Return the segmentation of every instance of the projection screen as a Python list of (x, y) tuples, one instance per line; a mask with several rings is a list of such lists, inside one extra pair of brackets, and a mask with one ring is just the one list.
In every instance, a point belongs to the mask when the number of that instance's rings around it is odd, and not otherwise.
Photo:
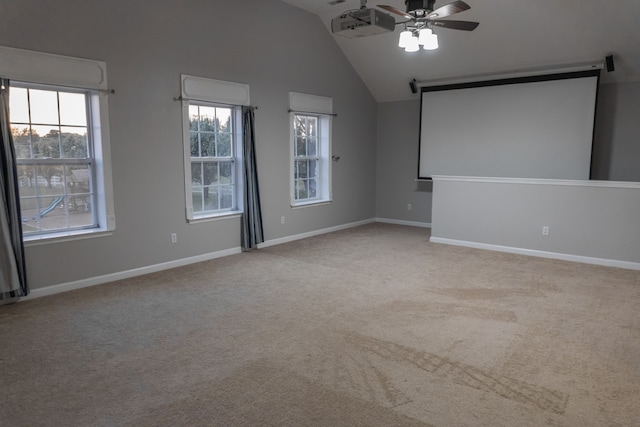
[(434, 175), (588, 180), (590, 174), (597, 92), (600, 69), (575, 72), (427, 87), (421, 87), (421, 112), (418, 179), (428, 179)]

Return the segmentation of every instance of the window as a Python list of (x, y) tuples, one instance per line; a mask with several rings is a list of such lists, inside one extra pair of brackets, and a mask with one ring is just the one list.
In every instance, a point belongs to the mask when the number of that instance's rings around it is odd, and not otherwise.
[(10, 123), (16, 157), (24, 241), (45, 241), (110, 231), (115, 229), (110, 163), (106, 66), (105, 62), (49, 54), (0, 46), (0, 75), (10, 80)]
[(192, 76), (182, 75), (183, 130), (185, 165), (185, 181), (187, 221), (224, 217), (242, 213), (242, 133), (242, 105), (249, 105), (249, 89), (247, 85)]
[(98, 225), (94, 209), (96, 205), (94, 183), (95, 162), (93, 156), (94, 151), (90, 129), (90, 92), (64, 89), (13, 82), (10, 93), (10, 114), (11, 128), (16, 156), (23, 230), (25, 236), (70, 230), (94, 228)]
[(319, 168), (321, 160), (318, 149), (318, 124), (319, 118), (316, 116), (294, 114), (294, 136), (295, 140), (294, 153), (294, 198), (297, 202), (315, 200), (318, 196), (319, 187), (318, 182), (321, 177)]
[(210, 105), (199, 103), (189, 103), (189, 110), (190, 164), (191, 174), (191, 196), (193, 213), (194, 217), (238, 211), (238, 197), (237, 193), (239, 172), (236, 159), (237, 145), (237, 135), (236, 131), (239, 113), (238, 108)]
[[(291, 135), (291, 206), (300, 206), (327, 202), (331, 201), (331, 171), (330, 166), (331, 138), (331, 98), (320, 97), (291, 92), (290, 97), (292, 130)], [(315, 112), (306, 112), (314, 109)]]

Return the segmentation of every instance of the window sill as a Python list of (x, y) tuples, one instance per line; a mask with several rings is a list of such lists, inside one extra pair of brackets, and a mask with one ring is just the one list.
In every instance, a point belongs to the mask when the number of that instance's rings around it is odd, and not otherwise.
[(28, 236), (24, 237), (23, 242), (25, 247), (44, 245), (72, 241), (110, 236), (113, 234), (113, 230), (99, 229), (91, 229), (87, 230), (79, 230), (55, 233), (33, 236)]
[(323, 205), (330, 204), (332, 203), (332, 200), (315, 200), (313, 201), (309, 201), (301, 202), (291, 205), (291, 208), (294, 209), (304, 208)]
[(232, 212), (227, 212), (223, 213), (204, 216), (187, 219), (187, 223), (189, 224), (205, 222), (222, 220), (236, 218), (240, 218), (243, 212), (239, 211), (234, 211)]

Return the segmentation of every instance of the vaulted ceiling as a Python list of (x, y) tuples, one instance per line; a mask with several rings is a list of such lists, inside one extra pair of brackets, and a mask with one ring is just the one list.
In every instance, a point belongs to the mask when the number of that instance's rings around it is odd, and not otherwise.
[[(433, 82), (457, 78), (488, 77), (506, 73), (566, 66), (576, 64), (603, 62), (607, 55), (614, 55), (615, 72), (602, 71), (602, 83), (640, 81), (640, 0), (463, 0), (472, 8), (450, 18), (480, 22), (478, 28), (471, 32), (439, 28), (435, 30), (439, 37), (439, 49), (434, 51), (421, 50), (414, 53), (407, 53), (397, 45), (401, 25), (393, 32), (353, 39), (332, 35), (337, 43), (378, 102), (414, 99), (417, 95), (411, 93), (409, 81), (415, 78), (420, 82)], [(318, 16), (330, 32), (331, 20), (346, 11), (360, 7), (360, 0), (347, 0), (341, 3), (329, 0), (281, 0)], [(367, 7), (374, 8), (378, 4), (386, 4), (405, 11), (404, 0), (368, 1)], [(448, 4), (449, 0), (436, 0), (435, 8)], [(404, 19), (396, 15), (398, 22)]]

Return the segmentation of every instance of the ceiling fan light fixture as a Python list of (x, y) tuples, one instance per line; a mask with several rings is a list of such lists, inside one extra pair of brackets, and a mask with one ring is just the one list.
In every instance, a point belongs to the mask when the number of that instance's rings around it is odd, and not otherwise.
[(408, 40), (405, 50), (407, 52), (415, 52), (419, 50), (419, 44), (418, 37), (412, 35)]
[(404, 48), (406, 48), (412, 37), (412, 32), (406, 29), (400, 33), (399, 44), (398, 42), (399, 47)]
[(423, 28), (419, 30), (419, 43), (420, 45), (424, 45), (428, 43), (431, 36), (433, 34), (431, 29), (429, 28)]
[(423, 43), (423, 49), (428, 50), (435, 50), (439, 47), (437, 35), (434, 33), (432, 33), (425, 39), (425, 43)]
[[(470, 9), (470, 6), (462, 0), (454, 0), (434, 10), (436, 0), (405, 0), (406, 11), (400, 10), (392, 6), (384, 5), (378, 5), (379, 8), (404, 18), (405, 20), (395, 24), (404, 24), (404, 30), (401, 34), (399, 42), (399, 46), (409, 52), (415, 52), (416, 48), (414, 39), (417, 39), (417, 50), (421, 46), (426, 50), (434, 50), (439, 48), (438, 37), (433, 32), (434, 27), (466, 31), (474, 31), (480, 23), (471, 21), (463, 21), (442, 19)], [(409, 33), (413, 33), (410, 39)]]

